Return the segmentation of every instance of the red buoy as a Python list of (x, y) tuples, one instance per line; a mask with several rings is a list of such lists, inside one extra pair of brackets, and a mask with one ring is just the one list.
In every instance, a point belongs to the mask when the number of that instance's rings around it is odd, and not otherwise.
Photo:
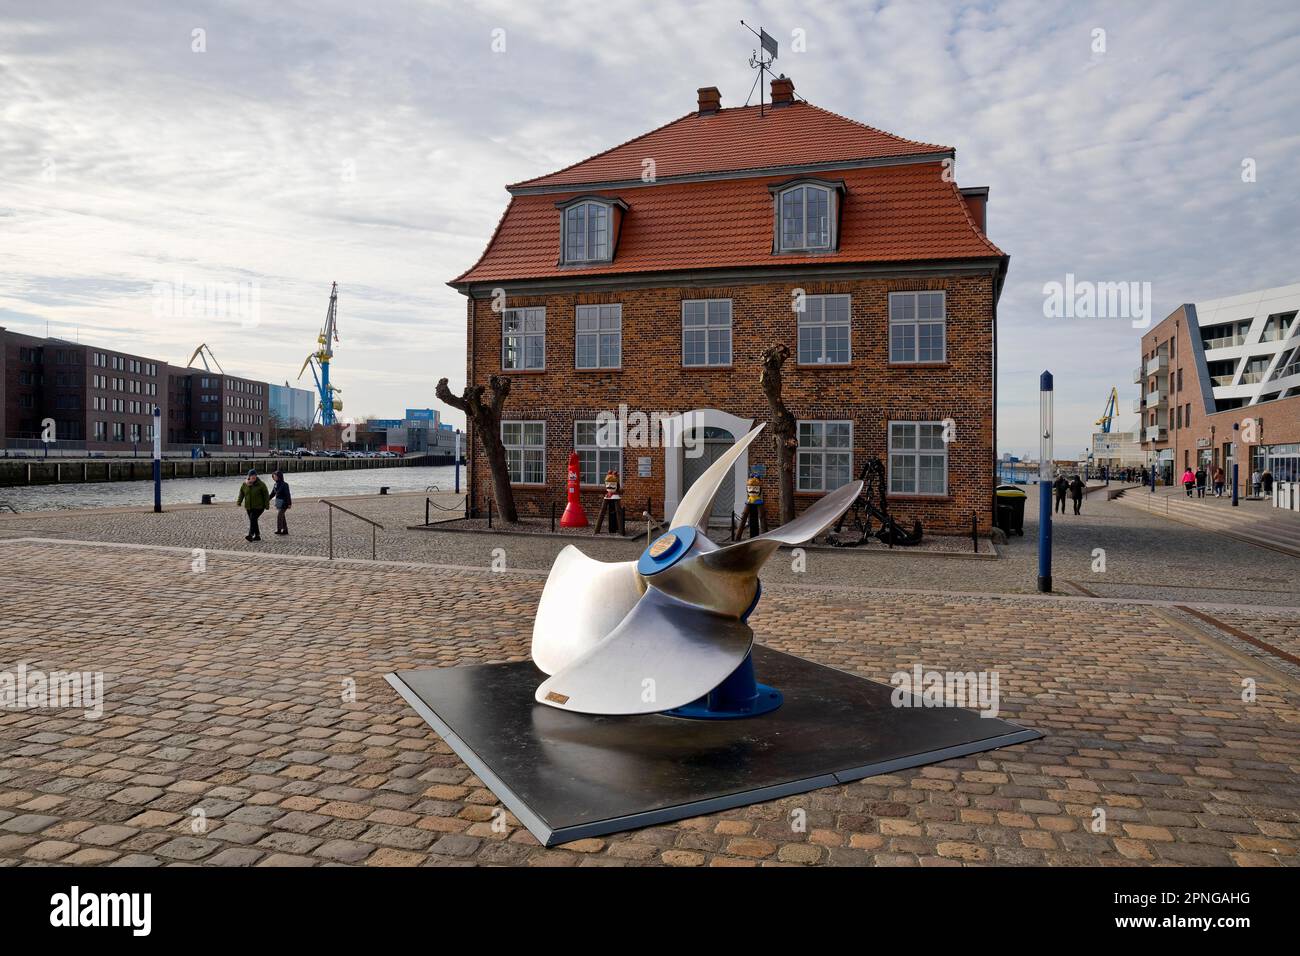
[(588, 521), (580, 501), (579, 488), (580, 488), (579, 475), (580, 467), (578, 454), (575, 450), (569, 457), (567, 487), (568, 502), (559, 524), (564, 527), (588, 527)]

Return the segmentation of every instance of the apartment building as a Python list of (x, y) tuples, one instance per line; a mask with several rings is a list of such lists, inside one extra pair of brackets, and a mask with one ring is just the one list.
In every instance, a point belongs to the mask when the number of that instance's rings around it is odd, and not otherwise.
[(1199, 464), (1228, 467), (1234, 440), (1239, 443), (1238, 465), (1246, 475), (1269, 468), (1278, 479), (1300, 480), (1300, 291), (1300, 283), (1195, 303), (1183, 304), (1142, 337), (1142, 365), (1134, 371), (1134, 381), (1142, 390), (1132, 409), (1141, 417), (1143, 450), (1168, 481)]
[(0, 329), (0, 345), (3, 351), (4, 436), (6, 444), (18, 448), (41, 448), (49, 422), (53, 422), (52, 442), (78, 443), (88, 451), (111, 451), (152, 446), (154, 405), (167, 406), (167, 366), (152, 358), (58, 339), (35, 337)]
[(52, 436), (50, 448), (95, 453), (149, 452), (152, 447), (155, 405), (160, 409), (164, 444), (168, 451), (182, 451), (199, 444), (213, 451), (245, 452), (266, 450), (268, 384), (244, 378), (173, 366), (154, 358), (56, 338), (30, 336), (0, 328), (0, 433), (5, 447), (17, 451), (42, 449), (47, 434)]

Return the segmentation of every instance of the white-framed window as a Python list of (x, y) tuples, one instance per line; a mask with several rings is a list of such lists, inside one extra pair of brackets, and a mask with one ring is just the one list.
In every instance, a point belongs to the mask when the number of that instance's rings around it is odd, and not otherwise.
[(593, 420), (578, 420), (574, 426), (574, 447), (579, 457), (580, 467), (580, 484), (585, 485), (602, 485), (608, 472), (612, 470), (622, 476), (622, 450), (618, 443), (618, 423)]
[(948, 447), (943, 439), (944, 425), (940, 422), (889, 422), (889, 458), (888, 493), (892, 495), (947, 495)]
[(890, 362), (894, 364), (946, 362), (946, 293), (941, 291), (891, 293), (889, 300), (890, 340)]
[(798, 315), (798, 364), (848, 364), (851, 360), (851, 340), (850, 333), (851, 311), (851, 299), (849, 295), (808, 295), (803, 300), (804, 309)]
[(617, 368), (621, 367), (621, 304), (605, 305), (581, 305), (576, 307), (575, 318), (575, 367), (580, 369)]
[(595, 201), (586, 201), (567, 206), (563, 211), (563, 238), (564, 262), (571, 263), (606, 261), (611, 258), (612, 229), (612, 213), (609, 204)]
[(543, 484), (545, 480), (545, 423), (540, 421), (507, 421), (501, 423), (501, 438), (505, 448), (510, 482), (516, 484)]
[(502, 312), (502, 370), (543, 370), (545, 366), (545, 307), (540, 307), (507, 309)]
[(728, 299), (711, 299), (707, 300), (686, 300), (682, 302), (682, 337), (683, 367), (729, 366), (732, 362), (732, 301)]
[(852, 423), (848, 421), (798, 421), (797, 429), (796, 487), (798, 491), (813, 492), (831, 491), (848, 482), (852, 473)]
[(779, 246), (782, 251), (821, 250), (831, 249), (832, 244), (832, 218), (834, 214), (834, 194), (830, 187), (812, 184), (799, 184), (781, 191), (778, 195)]

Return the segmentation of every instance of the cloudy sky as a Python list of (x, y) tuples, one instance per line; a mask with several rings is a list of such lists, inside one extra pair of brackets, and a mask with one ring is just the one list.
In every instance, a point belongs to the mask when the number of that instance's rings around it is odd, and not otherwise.
[[(340, 344), (334, 370), (350, 417), (432, 405), (436, 378), (464, 379), (463, 299), (444, 284), (476, 259), (508, 200), (503, 185), (556, 169), (689, 112), (698, 86), (718, 85), (725, 105), (742, 105), (751, 87), (751, 39), (737, 21), (761, 24), (783, 43), (779, 66), (815, 104), (911, 138), (956, 145), (958, 183), (990, 186), (989, 234), (1012, 258), (1001, 306), (1000, 447), (1019, 453), (1036, 446), (1037, 374), (1046, 366), (1057, 375), (1058, 455), (1083, 449), (1112, 384), (1119, 386), (1127, 426), (1140, 333), (1128, 318), (1045, 318), (1043, 285), (1067, 281), (1151, 283), (1155, 321), (1183, 302), (1300, 281), (1300, 8), (1291, 0), (1224, 3), (862, 2), (800, 4), (700, 2), (242, 2), (0, 0), (0, 326), (103, 343), (184, 364), (199, 341), (208, 342), (226, 370), (277, 382), (295, 378), (324, 316), (331, 280), (340, 282)], [(203, 319), (170, 307), (157, 290), (194, 283), (234, 283), (257, 299), (256, 318)]]

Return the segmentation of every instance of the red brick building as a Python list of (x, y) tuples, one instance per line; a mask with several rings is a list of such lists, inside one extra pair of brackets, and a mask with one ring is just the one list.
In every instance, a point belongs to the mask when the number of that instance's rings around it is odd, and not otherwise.
[[(502, 428), (521, 514), (563, 501), (568, 455), (577, 448), (593, 514), (607, 468), (620, 469), (630, 512), (650, 501), (655, 515), (670, 514), (693, 479), (732, 442), (770, 415), (759, 382), (762, 351), (781, 342), (790, 348), (783, 397), (798, 420), (797, 488), (800, 508), (853, 477), (871, 456), (887, 463), (891, 510), (936, 531), (969, 531), (973, 512), (984, 531), (990, 528), (994, 467), (996, 315), (1009, 260), (985, 235), (987, 188), (959, 189), (952, 180), (954, 149), (902, 139), (797, 100), (790, 79), (777, 78), (770, 107), (720, 108), (717, 89), (701, 89), (696, 110), (670, 124), (565, 169), (508, 187), (511, 200), (480, 261), (449, 284), (467, 296), (468, 381), (485, 384), (494, 373), (513, 380)], [(714, 509), (720, 524), (743, 509), (745, 476), (764, 465), (769, 518), (776, 517), (775, 450), (763, 436), (738, 463)], [(480, 508), (492, 494), (490, 479), (478, 440), (471, 435), (470, 488)], [(598, 427), (621, 410), (624, 428)]]
[(1245, 494), (1251, 474), (1269, 469), (1278, 480), (1300, 480), (1300, 283), (1195, 303), (1185, 303), (1142, 336), (1142, 363), (1132, 377), (1141, 390), (1133, 408), (1141, 417), (1143, 448), (1165, 482), (1177, 482), (1185, 469), (1222, 467), (1230, 483), (1233, 441), (1238, 441), (1239, 489)]

